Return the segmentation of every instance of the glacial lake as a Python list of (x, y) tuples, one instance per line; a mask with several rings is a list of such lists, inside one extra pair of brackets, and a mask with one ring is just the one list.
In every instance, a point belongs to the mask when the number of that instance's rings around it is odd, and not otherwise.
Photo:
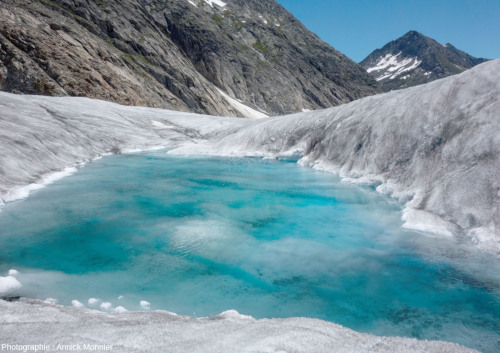
[[(90, 163), (75, 173), (31, 194), (29, 198), (7, 204), (0, 212), (0, 276), (6, 276), (9, 269), (19, 270), (18, 280), (24, 285), (13, 294), (44, 300), (51, 297), (63, 305), (72, 305), (73, 299), (99, 311), (102, 302), (111, 302), (109, 312), (119, 306), (132, 310), (144, 310), (139, 301), (148, 301), (150, 310), (164, 310), (198, 317), (215, 315), (230, 309), (258, 318), (309, 317), (331, 321), (358, 331), (388, 336), (400, 336), (451, 341), (491, 353), (500, 351), (500, 259), (475, 251), (471, 244), (401, 229), (401, 205), (369, 188), (343, 183), (333, 175), (298, 166), (292, 161), (175, 156), (157, 151), (112, 156)], [(87, 303), (91, 297), (99, 300), (93, 304)]]

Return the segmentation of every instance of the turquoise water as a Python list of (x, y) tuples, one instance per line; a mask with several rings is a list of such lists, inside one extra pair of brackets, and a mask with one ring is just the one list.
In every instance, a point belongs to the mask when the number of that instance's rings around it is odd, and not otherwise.
[(9, 204), (0, 211), (0, 276), (13, 267), (21, 272), (18, 277), (23, 286), (17, 294), (40, 299), (53, 298), (65, 306), (76, 300), (86, 304), (90, 297), (132, 310), (141, 310), (140, 300), (149, 301), (151, 310), (163, 309), (185, 315), (208, 316), (230, 309), (259, 318), (307, 316), (328, 320), (362, 332), (454, 341), (487, 352), (500, 352), (500, 260), (475, 252), (470, 244), (403, 230), (400, 219), (400, 206), (369, 189), (342, 183), (331, 175), (298, 166), (291, 162), (254, 159), (226, 159), (171, 156), (161, 152), (112, 156), (92, 163), (74, 174), (32, 194), (28, 199)]

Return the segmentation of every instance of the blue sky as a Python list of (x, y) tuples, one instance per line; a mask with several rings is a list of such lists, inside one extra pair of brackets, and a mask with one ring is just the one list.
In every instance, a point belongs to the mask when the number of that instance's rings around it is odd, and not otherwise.
[(493, 59), (500, 58), (500, 0), (361, 0), (276, 0), (323, 40), (358, 63), (374, 50), (403, 35), (410, 30), (415, 30), (444, 44), (449, 43), (473, 56)]

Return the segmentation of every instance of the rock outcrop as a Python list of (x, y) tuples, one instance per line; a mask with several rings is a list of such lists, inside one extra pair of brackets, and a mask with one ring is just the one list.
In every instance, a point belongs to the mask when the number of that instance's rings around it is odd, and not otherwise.
[(153, 0), (102, 0), (98, 1), (76, 0), (3, 0), (0, 5), (0, 89), (7, 92), (59, 96), (85, 96), (131, 105), (137, 105), (227, 116), (249, 115), (237, 106), (242, 103), (268, 115), (275, 115), (338, 105), (376, 92), (376, 83), (361, 67), (319, 39), (276, 2), (267, 0), (227, 0), (227, 4), (221, 1)]

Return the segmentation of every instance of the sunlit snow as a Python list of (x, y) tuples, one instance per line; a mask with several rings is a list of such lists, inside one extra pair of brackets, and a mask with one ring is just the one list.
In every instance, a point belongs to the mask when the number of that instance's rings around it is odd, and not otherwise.
[(375, 66), (367, 69), (367, 72), (370, 73), (374, 71), (380, 71), (380, 76), (376, 77), (376, 80), (379, 81), (386, 79), (394, 79), (406, 72), (413, 70), (419, 66), (423, 62), (416, 57), (411, 58), (397, 59), (403, 53), (399, 52), (397, 55), (389, 54), (383, 57), (380, 57)]
[[(214, 4), (220, 7), (224, 7), (228, 4), (220, 0), (204, 0), (205, 2), (206, 3), (212, 7), (213, 7)], [(196, 7), (197, 7), (197, 4), (192, 0), (187, 0), (190, 4)]]
[(222, 96), (228, 103), (231, 106), (240, 114), (249, 118), (258, 119), (268, 117), (267, 115), (252, 108), (244, 104), (240, 101), (236, 99), (231, 97), (223, 91), (218, 88), (216, 88)]

